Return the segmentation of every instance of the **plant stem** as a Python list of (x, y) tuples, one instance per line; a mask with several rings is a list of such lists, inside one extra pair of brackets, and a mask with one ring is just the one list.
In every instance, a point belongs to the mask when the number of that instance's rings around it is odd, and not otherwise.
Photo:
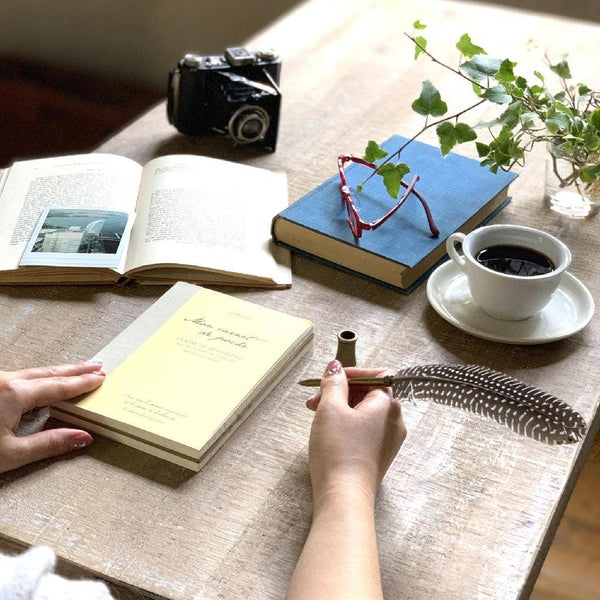
[(377, 174), (380, 168), (392, 160), (396, 157), (400, 157), (401, 153), (407, 146), (428, 129), (447, 121), (458, 118), (463, 114), (486, 102), (486, 99), (482, 99), (469, 107), (458, 112), (450, 116), (442, 118), (437, 121), (428, 123), (426, 119), (426, 124), (414, 136), (409, 139), (396, 151), (392, 154), (386, 157), (386, 159), (373, 171), (363, 181), (360, 185), (363, 186), (376, 174)]

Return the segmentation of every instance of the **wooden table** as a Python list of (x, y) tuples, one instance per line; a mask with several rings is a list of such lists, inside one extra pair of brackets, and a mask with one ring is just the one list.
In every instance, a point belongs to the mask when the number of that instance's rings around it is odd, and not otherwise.
[[(50, 544), (56, 551), (66, 572), (104, 577), (119, 590), (141, 590), (153, 597), (175, 599), (281, 599), (311, 522), (311, 504), (306, 445), (312, 416), (303, 405), (309, 393), (293, 383), (302, 377), (318, 374), (335, 352), (337, 331), (348, 328), (358, 333), (357, 356), (360, 365), (403, 366), (436, 362), (480, 364), (495, 368), (545, 389), (573, 405), (590, 423), (588, 435), (580, 445), (548, 446), (466, 412), (424, 402), (403, 408), (409, 435), (380, 492), (376, 509), (383, 584), (387, 598), (502, 599), (527, 598), (598, 426), (599, 387), (597, 342), (600, 325), (597, 316), (585, 330), (563, 341), (537, 346), (517, 346), (483, 341), (446, 324), (428, 304), (424, 285), (408, 296), (305, 259), (294, 258), (294, 286), (287, 291), (227, 290), (241, 297), (311, 319), (315, 325), (314, 349), (279, 385), (198, 475), (99, 437), (89, 451), (20, 469), (0, 477), (0, 531), (3, 550), (16, 550), (32, 544)], [(553, 53), (568, 52), (575, 76), (598, 88), (600, 67), (600, 28), (596, 25), (462, 2), (402, 0), (312, 0), (246, 44), (253, 49), (274, 47), (283, 55), (283, 104), (278, 151), (270, 156), (251, 148), (232, 148), (227, 139), (184, 139), (167, 123), (164, 105), (158, 106), (100, 148), (145, 162), (156, 155), (175, 152), (208, 154), (288, 172), (290, 200), (295, 200), (335, 172), (335, 157), (341, 153), (361, 153), (367, 140), (417, 132), (422, 120), (409, 110), (423, 79), (430, 78), (441, 89), (455, 90), (453, 76), (428, 61), (412, 62), (413, 49), (402, 33), (418, 18), (429, 25), (428, 35), (439, 56), (451, 60), (453, 41), (466, 31), (493, 55), (507, 52), (528, 64), (537, 64), (525, 48), (530, 37)], [(154, 301), (165, 288), (131, 286), (123, 288), (2, 288), (0, 294), (2, 364), (5, 369), (89, 358)], [(514, 200), (494, 221), (539, 226), (564, 240), (575, 255), (571, 270), (599, 299), (599, 220), (565, 221), (543, 207), (543, 151), (537, 149), (511, 188)]]

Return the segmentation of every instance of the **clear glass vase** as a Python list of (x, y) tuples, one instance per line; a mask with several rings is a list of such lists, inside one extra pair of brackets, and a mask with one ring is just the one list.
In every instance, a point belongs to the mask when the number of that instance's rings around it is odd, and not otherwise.
[(565, 152), (556, 145), (549, 143), (547, 149), (545, 185), (545, 200), (550, 209), (556, 212), (572, 218), (584, 218), (595, 214), (600, 208), (600, 177), (591, 183), (585, 183), (578, 177), (578, 173), (584, 168), (600, 164), (600, 153), (591, 153), (581, 160), (577, 160), (571, 155)]

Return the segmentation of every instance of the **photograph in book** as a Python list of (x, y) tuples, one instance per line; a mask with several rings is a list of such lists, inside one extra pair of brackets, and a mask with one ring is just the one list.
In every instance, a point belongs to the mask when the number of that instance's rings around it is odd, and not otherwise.
[(72, 267), (81, 266), (118, 268), (120, 261), (127, 246), (134, 215), (130, 215), (124, 212), (98, 209), (80, 208), (46, 207), (20, 261), (20, 266), (31, 265), (51, 265)]

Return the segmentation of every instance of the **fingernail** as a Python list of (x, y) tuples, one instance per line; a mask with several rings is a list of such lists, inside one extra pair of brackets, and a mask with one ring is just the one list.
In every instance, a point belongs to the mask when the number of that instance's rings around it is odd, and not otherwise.
[(89, 360), (91, 361), (86, 361), (86, 365), (87, 364), (91, 366), (93, 365), (102, 366), (103, 362), (99, 360)]
[(106, 376), (106, 372), (104, 370), (100, 369), (101, 370), (97, 370), (91, 373), (94, 375), (101, 376)]
[(328, 377), (340, 374), (343, 368), (341, 364), (338, 360), (334, 359), (328, 363), (327, 368), (326, 366), (324, 377)]
[(87, 446), (91, 443), (91, 439), (83, 438), (76, 438), (72, 443), (72, 449), (76, 450), (79, 449), (85, 448)]

